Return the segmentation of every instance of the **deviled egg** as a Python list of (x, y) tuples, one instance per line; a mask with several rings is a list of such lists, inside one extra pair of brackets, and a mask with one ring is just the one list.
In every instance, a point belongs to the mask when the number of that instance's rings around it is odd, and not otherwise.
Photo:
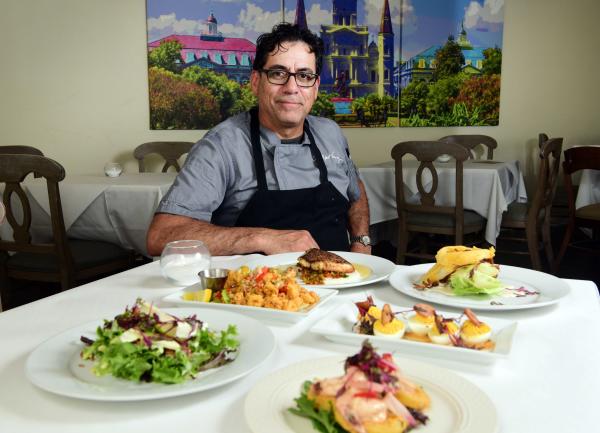
[(458, 338), (460, 330), (458, 325), (451, 319), (442, 319), (441, 316), (437, 316), (436, 324), (429, 331), (427, 335), (430, 339), (432, 343), (442, 345), (454, 345)]
[(385, 304), (381, 312), (381, 318), (376, 320), (373, 325), (373, 334), (376, 336), (402, 338), (405, 331), (405, 326), (403, 322), (395, 317), (389, 304)]
[(470, 309), (466, 308), (464, 312), (468, 319), (462, 323), (460, 331), (460, 336), (465, 345), (469, 347), (477, 347), (482, 345), (488, 341), (491, 337), (491, 327), (485, 323), (480, 321)]
[(427, 304), (416, 304), (413, 308), (415, 313), (408, 318), (408, 325), (410, 332), (416, 335), (421, 336), (426, 336), (430, 330), (435, 324), (435, 309)]

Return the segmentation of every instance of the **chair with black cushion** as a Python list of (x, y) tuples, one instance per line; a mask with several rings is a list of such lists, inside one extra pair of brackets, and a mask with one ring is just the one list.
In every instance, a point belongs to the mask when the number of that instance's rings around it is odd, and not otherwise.
[[(554, 272), (558, 271), (561, 262), (566, 252), (569, 247), (577, 250), (596, 255), (600, 255), (600, 243), (598, 239), (600, 227), (600, 203), (591, 204), (575, 209), (576, 191), (573, 187), (572, 175), (581, 170), (600, 170), (600, 146), (586, 146), (584, 147), (575, 147), (564, 151), (563, 171), (565, 188), (567, 193), (569, 209), (568, 223), (559, 253), (554, 264)], [(582, 240), (573, 241), (573, 235), (576, 228), (587, 228), (592, 230), (592, 235), (591, 239), (584, 235)]]
[(487, 150), (487, 160), (493, 160), (493, 152), (497, 147), (497, 141), (492, 137), (484, 135), (458, 134), (460, 135), (450, 135), (440, 138), (439, 141), (459, 144), (467, 149), (469, 153), (469, 159), (475, 159), (476, 155), (474, 149), (480, 145), (484, 146)]
[[(542, 271), (542, 264), (540, 256), (540, 235), (541, 233), (542, 244), (549, 266), (553, 266), (554, 258), (551, 240), (551, 222), (552, 208), (558, 181), (563, 139), (559, 138), (548, 139), (544, 134), (540, 134), (540, 140), (547, 139), (540, 144), (539, 159), (539, 167), (536, 190), (532, 201), (525, 203), (512, 203), (508, 206), (508, 210), (502, 215), (501, 229), (507, 229), (502, 231), (498, 242), (518, 240), (527, 242), (527, 252), (512, 249), (504, 252), (499, 245), (499, 252), (529, 255), (533, 268)], [(519, 236), (520, 232), (524, 232), (524, 236)]]
[[(18, 155), (0, 154), (0, 182), (4, 187), (2, 201), (6, 210), (6, 221), (13, 230), (13, 240), (0, 239), (0, 294), (4, 300), (3, 305), (7, 305), (6, 299), (9, 294), (9, 286), (12, 279), (60, 283), (62, 291), (74, 287), (76, 283), (130, 268), (134, 262), (133, 252), (104, 241), (86, 241), (67, 238), (62, 211), (59, 184), (65, 177), (65, 170), (57, 161), (38, 155)], [(32, 240), (31, 230), (32, 214), (29, 200), (21, 184), (27, 175), (33, 172), (38, 173), (47, 184), (52, 234), (49, 242), (39, 243)]]
[[(391, 152), (392, 157), (395, 161), (396, 200), (399, 225), (397, 259), (397, 264), (403, 264), (406, 257), (413, 257), (430, 260), (434, 258), (434, 254), (430, 254), (421, 247), (420, 252), (407, 251), (409, 236), (416, 233), (451, 235), (455, 245), (462, 245), (464, 241), (464, 235), (483, 231), (485, 224), (485, 219), (476, 213), (463, 208), (463, 163), (470, 156), (466, 148), (454, 143), (447, 143), (436, 141), (409, 141), (399, 143), (394, 146)], [(456, 171), (455, 182), (456, 199), (454, 206), (442, 206), (435, 203), (435, 194), (438, 188), (439, 180), (438, 173), (433, 163), (439, 156), (445, 154), (453, 157)], [(403, 162), (407, 155), (412, 155), (420, 162), (416, 174), (416, 180), (419, 193), (418, 203), (414, 203), (406, 198), (403, 177)], [(431, 173), (431, 186), (429, 190), (424, 189), (428, 181), (422, 176), (426, 170)]]
[(178, 141), (164, 142), (150, 142), (144, 143), (136, 147), (134, 151), (134, 157), (138, 160), (139, 170), (140, 173), (145, 172), (144, 158), (150, 154), (157, 154), (166, 160), (161, 172), (167, 172), (168, 168), (173, 166), (178, 173), (181, 169), (178, 160), (181, 156), (189, 152), (194, 144), (193, 142), (182, 142)]

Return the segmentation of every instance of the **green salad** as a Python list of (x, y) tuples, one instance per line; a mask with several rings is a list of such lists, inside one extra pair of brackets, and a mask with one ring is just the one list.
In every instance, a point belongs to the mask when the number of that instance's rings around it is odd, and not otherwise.
[(175, 384), (194, 378), (202, 371), (223, 365), (233, 360), (239, 348), (236, 326), (230, 324), (226, 330), (216, 331), (207, 328), (204, 323), (193, 316), (185, 318), (179, 318), (161, 311), (154, 306), (138, 298), (133, 307), (127, 309), (112, 320), (105, 320), (103, 326), (96, 328), (96, 341), (82, 336), (81, 341), (88, 345), (81, 352), (82, 359), (94, 361), (93, 373), (99, 376), (110, 374), (119, 378), (135, 381)]
[(471, 265), (460, 267), (449, 277), (449, 284), (452, 289), (454, 294), (459, 296), (480, 294), (493, 295), (497, 294), (503, 291), (506, 285), (496, 278), (499, 272), (498, 267), (488, 262), (482, 262), (475, 265)]

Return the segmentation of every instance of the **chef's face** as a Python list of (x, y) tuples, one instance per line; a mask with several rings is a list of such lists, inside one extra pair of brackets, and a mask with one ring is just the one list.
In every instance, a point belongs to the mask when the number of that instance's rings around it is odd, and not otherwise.
[(251, 84), (253, 92), (258, 98), (259, 110), (259, 116), (261, 124), (272, 130), (281, 138), (292, 138), (302, 135), (304, 118), (308, 115), (317, 96), (319, 83), (319, 77), (312, 87), (302, 87), (297, 84), (295, 77), (290, 76), (286, 84), (274, 84), (270, 82), (264, 70), (279, 70), (294, 73), (304, 72), (311, 74), (316, 73), (316, 58), (306, 43), (299, 41), (283, 43), (267, 56), (267, 60), (262, 71), (253, 71), (251, 77)]

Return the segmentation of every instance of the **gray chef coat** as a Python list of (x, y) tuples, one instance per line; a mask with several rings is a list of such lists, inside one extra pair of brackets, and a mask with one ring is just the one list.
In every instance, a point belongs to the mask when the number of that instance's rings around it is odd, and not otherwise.
[[(224, 226), (233, 226), (241, 212), (257, 189), (257, 184), (250, 140), (249, 113), (242, 113), (226, 120), (207, 132), (205, 136), (193, 146), (177, 178), (157, 208), (157, 212), (186, 216)], [(314, 187), (320, 183), (318, 170), (313, 161), (306, 134), (303, 143), (283, 144), (273, 131), (261, 126), (262, 150), (268, 188), (285, 190)], [(351, 202), (356, 201), (360, 196), (358, 171), (350, 157), (347, 142), (338, 125), (327, 118), (308, 116), (308, 121), (326, 165), (330, 182)]]

